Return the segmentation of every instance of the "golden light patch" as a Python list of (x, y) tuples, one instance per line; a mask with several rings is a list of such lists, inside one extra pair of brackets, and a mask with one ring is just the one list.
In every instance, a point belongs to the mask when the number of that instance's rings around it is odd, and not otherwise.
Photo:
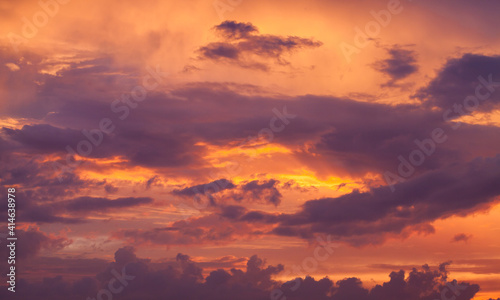
[(4, 127), (8, 128), (19, 129), (26, 125), (31, 125), (41, 123), (40, 120), (29, 119), (23, 118), (14, 118), (6, 117), (4, 118), (0, 118), (0, 127)]
[(99, 165), (104, 167), (97, 170), (89, 169), (85, 169), (79, 172), (80, 176), (85, 179), (103, 180), (118, 181), (141, 182), (146, 181), (156, 175), (154, 171), (146, 168), (137, 166), (133, 167), (125, 168), (121, 168), (118, 166), (113, 166), (114, 163), (112, 159), (110, 162), (98, 162)]
[(500, 127), (500, 110), (494, 110), (496, 111), (482, 113), (484, 112), (478, 112), (471, 115), (461, 117), (461, 118), (457, 119), (457, 122), (462, 122), (467, 124), (476, 125), (480, 125), (493, 126)]
[(268, 157), (274, 154), (287, 154), (292, 152), (291, 150), (283, 146), (276, 144), (270, 144), (260, 145), (255, 143), (251, 144), (246, 144), (242, 146), (229, 148), (227, 147), (220, 147), (203, 143), (199, 143), (195, 144), (204, 146), (208, 148), (207, 155), (203, 158), (211, 163), (215, 167), (225, 167), (230, 159), (245, 157), (249, 157), (253, 159), (258, 158), (264, 156)]

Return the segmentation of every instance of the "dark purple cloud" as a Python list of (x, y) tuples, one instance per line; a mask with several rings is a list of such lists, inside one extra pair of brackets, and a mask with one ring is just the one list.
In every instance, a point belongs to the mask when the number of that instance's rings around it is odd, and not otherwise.
[[(236, 185), (228, 179), (219, 179), (209, 183), (178, 189), (174, 189), (171, 194), (185, 198), (191, 198), (196, 201), (200, 201), (199, 198), (204, 196), (208, 198), (211, 205), (217, 205), (216, 201), (223, 202), (233, 201), (240, 202), (262, 202), (272, 204), (276, 206), (280, 204), (282, 195), (277, 188), (280, 182), (274, 179), (266, 180), (254, 180)], [(219, 195), (224, 191), (231, 191), (223, 195)]]
[[(67, 155), (66, 145), (76, 150), (79, 141), (87, 139), (81, 129), (91, 130), (97, 128), (100, 119), (108, 116), (117, 127), (111, 136), (104, 135), (102, 144), (94, 148), (89, 157), (97, 158), (121, 156), (127, 158), (129, 164), (155, 168), (171, 169), (192, 167), (201, 169), (206, 167), (201, 158), (207, 149), (198, 142), (223, 145), (242, 139), (250, 135), (256, 136), (260, 129), (269, 126), (270, 119), (274, 116), (273, 109), (281, 111), (286, 106), (288, 112), (297, 115), (284, 130), (275, 136), (273, 141), (294, 149), (296, 157), (322, 175), (333, 170), (358, 176), (371, 172), (379, 173), (397, 168), (399, 155), (409, 153), (416, 147), (414, 139), (423, 140), (436, 128), (443, 128), (449, 138), (416, 172), (435, 169), (453, 162), (472, 159), (478, 156), (491, 156), (496, 153), (498, 128), (492, 126), (462, 125), (459, 131), (450, 130), (453, 124), (444, 121), (441, 113), (417, 106), (405, 105), (392, 106), (383, 104), (357, 102), (352, 100), (308, 95), (291, 98), (263, 96), (250, 96), (238, 93), (238, 89), (247, 90), (254, 87), (204, 83), (194, 83), (175, 88), (170, 94), (152, 93), (145, 102), (132, 111), (127, 119), (123, 121), (109, 109), (111, 96), (104, 92), (93, 100), (83, 99), (77, 95), (54, 111), (46, 119), (50, 124), (29, 125), (19, 129), (4, 128), (5, 137), (2, 141), (3, 156), (14, 151), (43, 154), (54, 153)], [(440, 92), (431, 86), (427, 91), (427, 96), (440, 97)], [(65, 85), (65, 80), (54, 78), (52, 85)], [(470, 57), (466, 56), (454, 64), (466, 64)], [(300, 146), (315, 141), (307, 151)], [(458, 87), (468, 86), (472, 83), (462, 84)], [(453, 73), (445, 68), (444, 73)], [(452, 90), (442, 93), (449, 95)]]
[[(434, 106), (444, 110), (452, 109), (456, 113), (450, 114), (450, 118), (456, 118), (461, 115), (460, 110), (465, 114), (469, 114), (474, 111), (487, 112), (495, 109), (500, 101), (500, 94), (498, 91), (500, 88), (500, 56), (488, 56), (476, 54), (464, 54), (463, 56), (449, 60), (430, 83), (416, 94), (416, 97), (424, 101), (427, 106)], [(474, 109), (468, 110), (464, 105), (468, 106)], [(469, 96), (471, 100), (464, 100)], [(473, 97), (477, 99), (477, 107), (475, 101)], [(462, 106), (457, 109), (455, 105)], [(480, 76), (484, 80), (479, 80)]]
[[(111, 199), (100, 197), (94, 197), (84, 196), (73, 199), (54, 202), (47, 204), (32, 205), (20, 210), (20, 216), (26, 221), (41, 223), (79, 223), (86, 222), (85, 216), (89, 214), (104, 214), (122, 211), (131, 208), (153, 203), (153, 199), (148, 197), (131, 197)], [(72, 217), (64, 217), (63, 214), (68, 214)]]
[(271, 178), (270, 180), (262, 182), (258, 180), (251, 181), (242, 185), (241, 189), (244, 193), (243, 197), (248, 195), (255, 200), (262, 199), (275, 205), (275, 206), (279, 205), (281, 201), (282, 195), (276, 187), (280, 182)]
[(452, 242), (463, 242), (467, 243), (472, 236), (473, 235), (468, 235), (464, 233), (460, 233), (460, 234), (455, 235), (452, 240)]
[(225, 21), (220, 24), (214, 27), (217, 33), (224, 37), (228, 39), (240, 39), (245, 38), (252, 34), (258, 33), (258, 29), (253, 24), (249, 23), (245, 23), (233, 21)]
[(234, 189), (236, 186), (230, 180), (224, 179), (219, 179), (208, 183), (184, 188), (180, 189), (174, 189), (171, 193), (174, 195), (185, 197), (193, 197), (197, 195), (202, 195), (215, 194), (222, 191), (229, 189)]
[[(116, 251), (114, 260), (95, 276), (80, 278), (70, 281), (60, 276), (45, 278), (40, 282), (29, 282), (23, 278), (18, 281), (16, 296), (28, 299), (73, 299), (77, 300), (97, 297), (109, 293), (115, 299), (127, 300), (138, 299), (198, 299), (219, 300), (224, 299), (261, 300), (276, 299), (307, 300), (311, 299), (320, 300), (382, 300), (401, 299), (424, 300), (440, 299), (442, 292), (446, 295), (457, 295), (457, 300), (471, 300), (479, 290), (478, 285), (465, 282), (449, 281), (445, 263), (435, 270), (425, 265), (419, 269), (415, 268), (406, 275), (404, 271), (392, 272), (389, 281), (369, 289), (364, 287), (359, 278), (347, 278), (334, 282), (327, 278), (317, 280), (311, 277), (299, 278), (289, 282), (282, 283), (272, 279), (284, 270), (283, 265), (267, 266), (264, 260), (254, 255), (248, 259), (244, 270), (234, 268), (213, 270), (208, 276), (204, 276), (200, 264), (192, 261), (188, 255), (179, 254), (166, 265), (158, 268), (147, 259), (137, 258), (132, 247), (125, 247)], [(8, 290), (2, 288), (0, 296), (7, 297)]]
[[(80, 130), (61, 128), (46, 124), (27, 126), (20, 129), (3, 129), (10, 140), (22, 146), (22, 151), (38, 154), (58, 153), (64, 157), (71, 157), (70, 161), (73, 165), (74, 157), (83, 157), (100, 158), (118, 155), (125, 155), (129, 160), (130, 164), (150, 167), (163, 166), (180, 166), (194, 162), (196, 158), (189, 153), (198, 147), (189, 145), (185, 138), (169, 134), (142, 130), (137, 128), (131, 128), (127, 131), (117, 130), (115, 135), (111, 138), (102, 132), (95, 132), (90, 135), (86, 135)], [(65, 166), (71, 165), (62, 159), (61, 164)], [(82, 141), (91, 146), (79, 146)]]
[[(468, 213), (484, 204), (489, 205), (498, 191), (490, 184), (499, 175), (490, 167), (498, 163), (495, 156), (500, 148), (500, 129), (494, 126), (461, 124), (459, 131), (453, 129), (454, 124), (443, 120), (442, 111), (416, 105), (391, 105), (361, 102), (335, 97), (307, 95), (294, 97), (272, 96), (255, 93), (251, 96), (238, 90), (255, 92), (256, 87), (228, 84), (194, 83), (176, 87), (168, 93), (153, 93), (122, 122), (110, 109), (111, 94), (104, 89), (93, 100), (82, 96), (84, 78), (93, 76), (93, 72), (74, 74), (70, 69), (47, 81), (41, 90), (61, 100), (71, 98), (45, 118), (46, 124), (27, 125), (20, 129), (5, 128), (1, 139), (2, 160), (8, 167), (1, 170), (3, 185), (21, 183), (40, 187), (47, 186), (58, 192), (58, 200), (74, 198), (80, 186), (90, 184), (68, 173), (64, 179), (70, 188), (57, 187), (57, 178), (45, 163), (14, 163), (22, 156), (54, 154), (61, 156), (60, 163), (65, 162), (65, 144), (76, 148), (78, 137), (86, 139), (80, 130), (96, 128), (101, 117), (109, 117), (117, 127), (112, 135), (104, 135), (102, 143), (88, 156), (95, 158), (124, 157), (123, 167), (138, 165), (154, 169), (160, 174), (173, 174), (177, 171), (194, 176), (197, 182), (206, 182), (212, 168), (202, 158), (207, 150), (203, 143), (221, 146), (233, 145), (251, 135), (256, 136), (261, 128), (270, 127), (270, 120), (277, 119), (276, 110), (297, 115), (272, 141), (292, 150), (293, 156), (321, 177), (335, 175), (363, 176), (369, 173), (381, 174), (398, 169), (398, 155), (406, 156), (418, 147), (416, 141), (428, 139), (435, 128), (442, 129), (447, 137), (405, 183), (396, 186), (402, 191), (391, 194), (373, 185), (370, 193), (352, 193), (337, 199), (323, 199), (310, 201), (305, 204), (303, 210), (292, 216), (280, 216), (280, 220), (261, 212), (246, 212), (243, 219), (255, 225), (260, 221), (267, 224), (275, 222), (277, 234), (304, 236), (319, 232), (328, 232), (354, 238), (373, 235), (369, 240), (381, 241), (375, 234), (391, 233), (398, 234), (407, 228), (423, 232), (433, 232), (428, 222), (457, 213)], [(493, 70), (498, 58), (468, 54), (448, 62), (427, 88), (420, 91), (428, 103), (439, 105), (441, 100), (455, 93), (473, 92), (477, 79), (474, 75)], [(281, 195), (275, 182), (242, 182), (240, 187), (224, 191), (228, 200), (258, 200), (278, 205)], [(38, 211), (25, 212), (30, 220), (74, 222), (79, 220), (64, 220), (47, 206), (44, 210), (37, 204)], [(210, 233), (205, 229), (181, 227), (188, 237), (204, 236), (207, 241), (234, 235), (232, 226), (225, 232)], [(25, 198), (35, 197), (37, 203), (49, 199), (50, 191), (46, 189), (44, 195), (30, 194)], [(254, 30), (239, 29), (235, 29), (235, 36), (254, 36)], [(449, 205), (449, 197), (465, 195), (469, 198)], [(472, 179), (458, 187), (456, 174)], [(92, 184), (103, 190), (106, 182)], [(481, 165), (482, 170), (472, 170), (474, 165)], [(407, 203), (408, 199), (414, 199), (416, 206)], [(474, 71), (473, 77), (461, 69)], [(193, 191), (177, 191), (185, 196)], [(93, 63), (110, 64), (105, 60)], [(232, 204), (221, 200), (221, 205)], [(71, 88), (75, 88), (75, 95), (71, 94)], [(221, 217), (216, 209), (214, 216)], [(493, 101), (498, 96), (492, 92)], [(110, 90), (115, 90), (112, 81)]]
[[(232, 205), (213, 208), (211, 214), (201, 217), (192, 217), (187, 221), (178, 221), (167, 227), (148, 230), (127, 230), (117, 233), (118, 237), (126, 238), (137, 243), (147, 242), (160, 245), (222, 243), (255, 235), (270, 234), (285, 236), (292, 236), (309, 239), (320, 233), (333, 235), (337, 240), (346, 242), (354, 246), (383, 243), (386, 236), (407, 236), (412, 233), (432, 234), (434, 230), (431, 224), (434, 220), (457, 216), (463, 216), (488, 207), (494, 204), (500, 194), (500, 188), (497, 184), (500, 180), (500, 155), (492, 158), (478, 158), (472, 161), (430, 171), (397, 184), (394, 193), (386, 186), (373, 187), (367, 192), (354, 191), (336, 198), (328, 198), (306, 201), (298, 212), (293, 214), (281, 214), (258, 211), (249, 211), (245, 207)], [(269, 224), (274, 227), (269, 231)]]
[(56, 203), (55, 205), (63, 207), (68, 211), (73, 212), (107, 211), (113, 209), (119, 209), (123, 208), (132, 207), (145, 204), (149, 204), (153, 202), (153, 199), (148, 197), (130, 197), (124, 198), (110, 199), (99, 197), (87, 197), (79, 197), (74, 199)]
[(288, 64), (282, 56), (286, 53), (290, 53), (300, 49), (320, 47), (322, 43), (310, 39), (293, 36), (286, 37), (273, 35), (263, 35), (258, 33), (258, 29), (252, 23), (241, 23), (233, 21), (226, 21), (214, 27), (215, 31), (223, 41), (210, 43), (198, 49), (199, 58), (238, 65), (239, 67), (257, 69), (266, 71), (270, 69), (265, 60), (269, 59), (279, 64), (284, 65)]
[[(49, 251), (57, 251), (71, 244), (73, 241), (65, 237), (45, 234), (45, 233), (35, 228), (31, 228), (27, 229), (16, 229), (16, 236), (18, 239), (16, 242), (16, 259), (23, 261), (27, 259), (30, 259), (38, 255), (40, 251), (44, 250)], [(10, 243), (4, 237), (1, 240), (0, 254), (5, 258), (9, 257), (9, 250), (6, 246)], [(0, 261), (2, 267), (7, 266), (7, 259)]]
[(389, 81), (382, 86), (397, 86), (399, 81), (404, 79), (414, 73), (418, 71), (418, 68), (415, 51), (404, 49), (397, 45), (393, 47), (386, 50), (390, 58), (378, 61), (372, 65), (378, 71), (385, 74), (389, 77)]
[[(369, 236), (373, 234), (390, 233), (400, 234), (405, 229), (415, 227), (411, 230), (429, 232), (434, 230), (428, 225), (420, 226), (437, 219), (445, 218), (455, 215), (465, 215), (477, 209), (492, 205), (500, 193), (500, 188), (497, 183), (500, 179), (500, 155), (493, 158), (479, 158), (471, 162), (433, 171), (397, 185), (397, 189), (393, 192), (385, 186), (372, 188), (367, 192), (356, 191), (336, 198), (329, 198), (307, 201), (300, 212), (290, 215), (281, 215), (279, 227), (274, 230), (275, 234), (284, 235), (309, 236), (318, 232), (331, 234), (355, 244), (363, 241), (352, 237)], [(371, 242), (368, 238), (365, 242)]]

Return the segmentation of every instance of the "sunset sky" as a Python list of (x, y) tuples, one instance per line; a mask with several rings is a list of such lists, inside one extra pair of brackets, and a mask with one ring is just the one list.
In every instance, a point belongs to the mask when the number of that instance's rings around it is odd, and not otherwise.
[[(500, 298), (500, 23), (498, 1), (366, 0), (347, 1), (333, 0), (215, 0), (161, 1), (0, 0), (0, 178), (3, 219), (0, 268), (8, 273), (6, 241), (7, 223), (7, 188), (16, 188), (17, 229), (16, 294), (9, 293), (3, 276), (0, 299), (118, 299), (225, 299), (316, 300), (467, 299), (484, 300)], [(108, 289), (115, 272), (134, 275), (119, 293)], [(463, 289), (450, 290), (455, 278)]]

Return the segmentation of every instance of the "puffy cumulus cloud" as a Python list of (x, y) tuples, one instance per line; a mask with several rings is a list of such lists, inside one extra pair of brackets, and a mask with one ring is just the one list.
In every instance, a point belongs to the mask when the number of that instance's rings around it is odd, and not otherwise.
[(283, 65), (290, 64), (282, 57), (286, 53), (290, 53), (302, 49), (319, 47), (323, 43), (310, 39), (291, 36), (286, 37), (273, 35), (267, 35), (259, 34), (257, 27), (250, 23), (242, 23), (234, 21), (225, 21), (213, 28), (223, 41), (210, 43), (198, 49), (199, 59), (211, 60), (217, 62), (222, 62), (237, 65), (241, 67), (268, 71), (270, 67), (265, 61), (270, 59), (279, 64)]
[(389, 58), (378, 61), (373, 64), (373, 68), (389, 77), (389, 81), (382, 86), (398, 86), (398, 82), (406, 78), (412, 74), (418, 71), (418, 68), (415, 51), (409, 50), (396, 45), (394, 47), (386, 49), (389, 56)]
[(184, 188), (180, 189), (174, 189), (171, 194), (185, 198), (192, 198), (196, 200), (196, 201), (200, 201), (200, 196), (206, 196), (209, 200), (211, 205), (215, 205), (214, 195), (225, 190), (230, 190), (236, 187), (230, 180), (224, 179), (220, 179), (207, 183)]
[[(463, 56), (449, 60), (432, 81), (428, 85), (417, 92), (416, 97), (424, 100), (426, 105), (446, 110), (450, 109), (456, 112), (461, 111), (461, 114), (451, 114), (449, 118), (457, 118), (461, 115), (469, 114), (473, 111), (488, 112), (498, 107), (500, 100), (500, 94), (494, 91), (500, 89), (500, 75), (498, 71), (500, 67), (500, 56), (489, 56), (477, 54), (464, 54)], [(457, 109), (455, 105), (461, 106)], [(475, 107), (471, 111), (470, 107)], [(474, 103), (477, 99), (477, 105)]]
[(214, 27), (218, 34), (228, 39), (235, 39), (235, 40), (248, 37), (250, 34), (258, 33), (258, 29), (253, 24), (249, 23), (245, 23), (233, 21), (225, 21), (220, 24)]
[(391, 272), (389, 281), (382, 284), (378, 284), (371, 289), (364, 288), (360, 279), (356, 278), (348, 278), (340, 280), (335, 283), (326, 278), (317, 281), (310, 277), (296, 279), (294, 282), (289, 282), (282, 285), (281, 289), (275, 291), (276, 299), (281, 299), (282, 294), (288, 299), (298, 300), (305, 299), (344, 300), (356, 299), (369, 300), (406, 299), (424, 300), (441, 299), (441, 294), (452, 295), (457, 299), (472, 299), (479, 290), (479, 285), (454, 281), (447, 282), (448, 275), (446, 269), (446, 264), (441, 264), (438, 269), (434, 270), (427, 265), (422, 266), (420, 269), (415, 268), (406, 276), (403, 270)]
[(280, 204), (282, 196), (276, 187), (279, 181), (272, 179), (262, 182), (258, 180), (254, 180), (243, 184), (241, 188), (244, 194), (238, 199), (241, 199), (249, 194), (249, 197), (255, 200), (263, 199), (267, 201), (276, 206)]
[[(40, 282), (30, 282), (25, 279), (19, 279), (15, 295), (28, 299), (81, 299), (94, 298), (109, 293), (115, 299), (229, 299), (258, 300), (281, 299), (304, 300), (308, 299), (329, 300), (349, 300), (353, 299), (370, 300), (405, 299), (424, 300), (441, 299), (441, 295), (456, 295), (459, 300), (471, 300), (479, 289), (478, 285), (465, 282), (449, 281), (445, 263), (435, 270), (426, 265), (419, 269), (415, 268), (406, 275), (403, 270), (390, 273), (390, 280), (371, 289), (363, 287), (361, 280), (357, 278), (347, 278), (334, 282), (328, 278), (317, 280), (311, 277), (300, 278), (284, 283), (272, 279), (284, 270), (284, 265), (271, 266), (266, 264), (264, 260), (256, 256), (252, 256), (247, 260), (245, 269), (217, 269), (204, 276), (202, 268), (187, 255), (179, 253), (176, 258), (158, 268), (151, 260), (138, 258), (131, 247), (125, 247), (116, 251), (114, 261), (105, 266), (97, 275), (80, 278), (70, 281), (60, 276), (45, 278)], [(2, 288), (0, 296), (7, 296), (9, 292)]]
[(280, 204), (282, 196), (278, 189), (280, 182), (274, 179), (262, 180), (244, 181), (236, 185), (232, 181), (225, 179), (220, 179), (207, 183), (180, 189), (174, 189), (171, 194), (185, 198), (191, 198), (198, 202), (203, 202), (201, 198), (206, 197), (211, 205), (217, 205), (216, 201), (224, 203), (233, 201), (240, 202), (261, 202), (274, 205), (276, 206)]

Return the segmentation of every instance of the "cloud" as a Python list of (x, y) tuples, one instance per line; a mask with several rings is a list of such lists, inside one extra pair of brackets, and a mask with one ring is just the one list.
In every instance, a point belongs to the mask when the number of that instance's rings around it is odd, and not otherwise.
[[(16, 229), (16, 236), (18, 239), (16, 242), (16, 258), (22, 260), (30, 259), (38, 255), (42, 251), (48, 251), (53, 252), (58, 251), (72, 244), (72, 240), (62, 236), (50, 235), (45, 233), (34, 227), (26, 229)], [(5, 242), (4, 238), (2, 238), (2, 247), (0, 247), (0, 253), (4, 257), (9, 257), (9, 249), (3, 242)], [(7, 260), (1, 262), (3, 266), (6, 266)]]
[(209, 60), (237, 65), (241, 67), (268, 71), (269, 67), (265, 61), (270, 60), (281, 65), (285, 65), (290, 64), (282, 57), (286, 53), (291, 53), (299, 49), (320, 47), (322, 43), (310, 39), (293, 36), (286, 37), (273, 35), (263, 35), (258, 33), (258, 29), (252, 23), (241, 23), (233, 21), (226, 21), (213, 28), (223, 41), (210, 43), (198, 49), (199, 58), (205, 60)]
[[(113, 238), (122, 239), (136, 245), (142, 244), (145, 245), (167, 246), (182, 245), (223, 244), (237, 240), (254, 238), (261, 234), (259, 230), (256, 234), (254, 227), (264, 227), (258, 223), (256, 226), (245, 222), (240, 222), (236, 223), (232, 220), (228, 218), (223, 218), (220, 213), (216, 212), (199, 217), (191, 217), (188, 221), (183, 220), (172, 222), (167, 226), (150, 229), (125, 229), (119, 230), (113, 233)], [(226, 209), (225, 215), (229, 214)]]
[[(102, 133), (94, 135), (93, 139), (102, 141), (97, 145), (91, 145), (91, 140), (79, 130), (57, 127), (47, 124), (39, 124), (35, 125), (26, 125), (19, 129), (2, 128), (9, 139), (23, 146), (23, 151), (41, 154), (57, 153), (63, 157), (72, 156), (83, 153), (80, 157), (101, 158), (122, 155), (127, 157), (130, 164), (150, 167), (155, 166), (178, 166), (192, 162), (197, 159), (189, 154), (188, 143), (184, 138), (170, 134), (163, 134), (137, 128), (130, 128), (126, 131), (120, 131), (115, 134), (110, 142), (108, 136)], [(84, 152), (80, 152), (78, 146), (82, 141), (86, 141), (90, 146), (90, 153), (85, 154), (88, 148), (84, 148)], [(85, 116), (86, 112), (80, 111), (80, 118)], [(67, 166), (66, 162), (62, 160), (62, 164)], [(194, 146), (193, 150), (198, 147)]]
[(456, 264), (453, 268), (449, 268), (452, 272), (457, 271), (466, 272), (470, 272), (476, 274), (500, 274), (500, 259), (490, 259), (484, 258), (486, 259), (469, 259), (457, 260), (453, 262)]
[(310, 236), (314, 233), (328, 233), (353, 244), (362, 243), (370, 243), (370, 239), (357, 238), (375, 234), (379, 235), (383, 233), (404, 234), (405, 228), (417, 232), (429, 233), (434, 231), (427, 223), (440, 218), (445, 218), (455, 215), (464, 215), (473, 211), (492, 205), (500, 194), (500, 188), (493, 183), (500, 179), (500, 155), (493, 158), (479, 158), (467, 163), (430, 172), (398, 184), (394, 193), (386, 186), (372, 188), (367, 192), (356, 191), (336, 198), (329, 198), (307, 201), (299, 212), (289, 215), (281, 215), (279, 225), (273, 232), (280, 235)]
[[(405, 271), (391, 272), (389, 281), (369, 289), (364, 287), (359, 278), (347, 278), (334, 282), (327, 277), (317, 280), (311, 277), (297, 278), (289, 282), (278, 282), (273, 278), (285, 270), (283, 265), (266, 265), (266, 261), (254, 255), (247, 260), (245, 269), (216, 269), (205, 276), (202, 268), (187, 255), (179, 253), (176, 257), (160, 267), (149, 260), (138, 258), (133, 247), (125, 247), (117, 250), (113, 262), (108, 263), (101, 272), (92, 277), (82, 277), (70, 282), (60, 276), (44, 278), (41, 282), (29, 282), (23, 278), (18, 281), (16, 292), (21, 297), (28, 299), (84, 299), (95, 297), (104, 289), (109, 291), (110, 282), (118, 286), (117, 282), (121, 282), (123, 289), (113, 289), (113, 298), (126, 300), (139, 299), (202, 299), (206, 300), (225, 299), (260, 300), (286, 297), (292, 300), (316, 299), (321, 300), (349, 300), (353, 299), (368, 300), (409, 299), (421, 300), (440, 299), (442, 292), (450, 294), (449, 286), (457, 288), (459, 300), (471, 300), (479, 290), (478, 285), (465, 282), (449, 281), (445, 263), (434, 269), (424, 264), (420, 269), (415, 268), (406, 276)], [(7, 296), (9, 292), (4, 288), (0, 292), (1, 297)], [(122, 281), (116, 281), (116, 274), (121, 275)]]
[(271, 180), (261, 182), (258, 180), (251, 181), (242, 185), (241, 189), (244, 194), (240, 199), (248, 195), (255, 200), (263, 199), (275, 205), (275, 206), (279, 205), (281, 201), (282, 195), (277, 189), (276, 187), (279, 181), (273, 179), (269, 179)]
[[(430, 83), (419, 91), (415, 96), (425, 102), (425, 105), (446, 110), (450, 109), (458, 112), (458, 110), (454, 105), (461, 105), (463, 114), (470, 114), (471, 111), (463, 108), (466, 97), (471, 96), (482, 98), (487, 100), (478, 100), (478, 105), (474, 110), (481, 112), (488, 112), (496, 108), (500, 100), (500, 94), (493, 91), (499, 89), (500, 83), (500, 75), (498, 71), (500, 68), (500, 56), (489, 56), (477, 54), (464, 54), (463, 56), (449, 60)], [(456, 113), (449, 116), (453, 118), (457, 118)], [(480, 75), (484, 80), (484, 82), (479, 81)], [(468, 105), (475, 105), (471, 101)]]
[(415, 51), (411, 50), (404, 49), (397, 45), (392, 48), (386, 49), (386, 50), (390, 57), (386, 59), (378, 61), (371, 66), (378, 71), (385, 74), (389, 77), (389, 81), (381, 86), (398, 86), (398, 82), (406, 78), (412, 74), (418, 71), (418, 68)]
[(280, 182), (275, 179), (246, 181), (236, 185), (231, 181), (226, 179), (220, 179), (207, 183), (181, 189), (174, 189), (171, 194), (185, 198), (193, 198), (198, 202), (203, 201), (202, 197), (207, 197), (211, 205), (217, 205), (217, 201), (222, 203), (233, 202), (259, 202), (272, 204), (276, 206), (280, 204), (282, 195), (277, 188)]
[(118, 198), (113, 200), (105, 198), (99, 197), (79, 197), (74, 199), (56, 203), (55, 205), (64, 207), (66, 211), (73, 212), (80, 212), (103, 211), (105, 212), (112, 209), (119, 209), (123, 208), (132, 207), (145, 204), (149, 204), (153, 202), (153, 198), (143, 197), (138, 198), (136, 197)]
[(468, 235), (464, 233), (460, 233), (462, 234), (458, 234), (453, 237), (452, 242), (463, 242), (467, 243), (472, 236), (473, 235)]
[(158, 181), (159, 177), (160, 176), (156, 175), (152, 177), (147, 180), (146, 185), (146, 189), (150, 189), (150, 187)]
[(110, 194), (118, 192), (118, 188), (114, 186), (111, 184), (106, 184), (104, 187), (104, 188), (107, 194), (108, 193), (112, 193)]
[(249, 23), (244, 23), (233, 21), (225, 21), (220, 24), (214, 27), (217, 33), (223, 37), (229, 39), (235, 39), (235, 40), (239, 39), (246, 38), (252, 34), (258, 33), (258, 29), (253, 24)]
[(362, 102), (334, 97), (309, 95), (290, 97), (271, 95), (255, 95), (255, 87), (242, 86), (220, 83), (194, 83), (176, 86), (168, 93), (156, 93), (148, 96), (147, 105), (140, 105), (132, 111), (127, 121), (122, 121), (110, 109), (110, 101), (114, 96), (107, 90), (116, 90), (116, 86), (91, 92), (85, 91), (85, 82), (95, 80), (93, 73), (72, 74), (71, 70), (64, 70), (60, 75), (44, 82), (43, 87), (44, 92), (34, 96), (33, 101), (44, 98), (46, 93), (52, 94), (58, 104), (45, 119), (43, 123), (27, 125), (19, 129), (5, 127), (0, 149), (3, 156), (14, 153), (58, 154), (63, 165), (68, 146), (76, 150), (79, 141), (88, 139), (80, 131), (98, 128), (99, 120), (104, 117), (112, 119), (116, 129), (112, 135), (104, 135), (102, 144), (93, 148), (90, 158), (105, 158), (121, 157), (124, 161), (123, 166), (140, 166), (156, 169), (170, 176), (180, 169), (202, 177), (210, 170), (210, 164), (202, 159), (208, 150), (206, 144), (228, 147), (268, 125), (274, 108), (281, 110), (285, 105), (289, 112), (298, 115), (273, 141), (290, 149), (294, 157), (321, 176), (336, 175), (362, 176), (368, 173), (378, 173), (397, 168), (399, 155), (411, 152), (416, 146), (414, 141), (427, 138), (434, 128), (443, 128), (449, 138), (416, 172), (421, 172), (435, 169), (456, 161), (469, 160), (479, 156), (492, 156), (498, 143), (494, 137), (500, 133), (498, 127), (462, 124), (460, 132), (451, 130), (452, 123), (443, 121), (442, 112), (438, 112), (416, 105), (391, 105)]
[[(485, 163), (497, 164), (496, 151), (500, 145), (500, 128), (492, 126), (462, 124), (459, 130), (452, 130), (453, 123), (443, 121), (442, 113), (424, 105), (394, 105), (360, 102), (345, 98), (310, 95), (289, 97), (255, 93), (255, 87), (220, 83), (194, 83), (176, 86), (169, 91), (151, 94), (146, 105), (139, 105), (124, 123), (110, 109), (110, 99), (116, 87), (111, 79), (111, 88), (86, 92), (86, 79), (93, 83), (95, 71), (82, 69), (60, 71), (60, 76), (48, 76), (32, 101), (43, 100), (47, 93), (58, 99), (53, 111), (37, 124), (32, 124), (19, 128), (3, 128), (0, 149), (5, 168), (0, 169), (2, 185), (20, 184), (25, 185), (27, 202), (20, 211), (32, 222), (82, 222), (81, 216), (64, 216), (44, 201), (76, 199), (84, 187), (97, 187), (101, 190), (109, 183), (83, 180), (78, 176), (80, 169), (76, 169), (74, 174), (65, 174), (64, 181), (59, 182), (51, 164), (55, 160), (63, 163), (67, 155), (65, 145), (76, 147), (78, 141), (86, 138), (80, 130), (96, 128), (102, 116), (112, 118), (117, 129), (111, 135), (104, 135), (102, 144), (88, 156), (95, 159), (85, 167), (99, 169), (99, 159), (120, 157), (121, 161), (116, 167), (125, 170), (130, 167), (139, 166), (151, 169), (164, 178), (180, 174), (192, 178), (193, 186), (179, 188), (173, 193), (185, 198), (193, 195), (192, 187), (204, 188), (203, 184), (215, 168), (205, 156), (212, 146), (236, 150), (238, 142), (266, 127), (275, 115), (273, 108), (297, 115), (272, 142), (290, 150), (288, 157), (307, 167), (319, 178), (334, 176), (362, 177), (368, 174), (383, 175), (386, 170), (398, 170), (398, 155), (407, 155), (418, 147), (415, 141), (427, 140), (434, 129), (441, 128), (447, 137), (405, 183), (397, 186), (401, 191), (392, 196), (375, 184), (367, 186), (371, 193), (354, 192), (339, 198), (309, 200), (297, 214), (285, 216), (245, 210), (244, 215), (231, 215), (248, 226), (240, 230), (228, 225), (226, 232), (210, 232), (204, 222), (221, 218), (220, 209), (214, 207), (213, 215), (199, 221), (205, 228), (181, 226), (152, 234), (152, 240), (160, 233), (168, 242), (195, 243), (197, 235), (202, 242), (215, 241), (217, 237), (227, 240), (242, 232), (247, 236), (254, 234), (254, 228), (275, 225), (275, 234), (306, 237), (319, 232), (344, 233), (343, 238), (354, 244), (382, 243), (386, 234), (406, 235), (412, 232), (432, 233), (431, 221), (457, 213), (466, 214), (491, 204), (497, 191), (487, 184), (499, 175)], [(235, 184), (229, 179), (224, 179), (236, 187), (218, 190), (219, 206), (246, 205), (245, 201), (279, 204), (281, 200), (280, 185), (272, 180), (248, 181)], [(455, 75), (459, 79), (467, 75), (459, 72), (462, 65), (470, 69), (484, 69), (498, 58), (470, 54), (448, 62), (427, 89), (428, 103), (434, 103), (440, 94), (435, 81), (451, 84)], [(448, 208), (438, 207), (433, 211), (427, 208), (446, 203), (459, 189), (454, 172), (472, 180), (460, 187), (470, 196), (469, 207), (458, 201)], [(258, 35), (247, 25), (231, 24), (217, 29), (239, 41)], [(419, 190), (428, 189), (436, 194), (444, 194), (434, 203), (429, 202), (433, 196)], [(32, 162), (27, 159), (31, 154), (40, 154), (40, 158)], [(403, 199), (416, 199), (416, 209)], [(93, 63), (108, 66), (109, 62), (104, 59)], [(475, 164), (483, 166), (483, 170), (473, 170)], [(466, 173), (468, 168), (477, 178)], [(117, 207), (115, 211), (131, 207)], [(332, 217), (326, 222), (323, 216)], [(475, 180), (482, 176), (484, 182)]]
[(21, 206), (18, 210), (21, 217), (27, 222), (42, 223), (53, 223), (74, 224), (87, 222), (85, 217), (90, 214), (99, 215), (104, 215), (111, 213), (123, 211), (130, 208), (153, 203), (153, 199), (148, 197), (128, 197), (112, 199), (101, 197), (95, 197), (83, 196), (68, 200), (56, 201), (48, 203), (37, 203), (29, 202)]

